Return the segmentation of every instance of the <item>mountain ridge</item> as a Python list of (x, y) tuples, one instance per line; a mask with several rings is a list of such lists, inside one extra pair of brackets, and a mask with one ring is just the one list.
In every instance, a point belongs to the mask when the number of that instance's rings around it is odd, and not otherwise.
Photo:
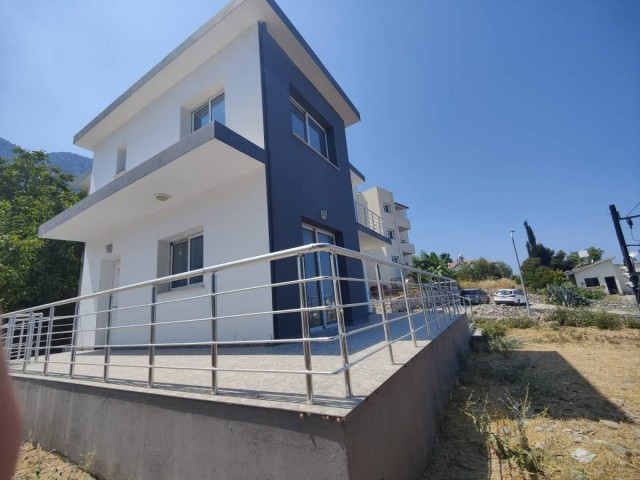
[[(92, 159), (72, 152), (47, 152), (47, 155), (53, 165), (58, 167), (65, 173), (71, 174), (75, 176), (79, 176), (92, 166)], [(5, 139), (0, 137), (0, 157), (10, 159), (14, 157), (13, 149), (18, 146)]]

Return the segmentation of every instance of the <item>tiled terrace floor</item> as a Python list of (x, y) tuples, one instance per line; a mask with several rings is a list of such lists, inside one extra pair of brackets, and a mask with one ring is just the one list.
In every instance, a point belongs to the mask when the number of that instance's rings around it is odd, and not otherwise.
[[(384, 334), (379, 315), (370, 315), (369, 325), (380, 325), (348, 337), (349, 358), (352, 363), (367, 355), (372, 355), (351, 369), (353, 398), (345, 398), (344, 375), (340, 373), (329, 375), (313, 374), (315, 406), (306, 406), (305, 374), (287, 373), (264, 373), (219, 371), (218, 376), (218, 396), (211, 396), (211, 372), (197, 369), (207, 369), (211, 366), (210, 348), (156, 348), (155, 389), (148, 389), (148, 349), (112, 349), (108, 383), (109, 387), (151, 391), (166, 394), (214, 399), (218, 401), (249, 404), (266, 403), (282, 408), (304, 411), (323, 409), (325, 413), (343, 413), (351, 409), (374, 391), (389, 377), (457, 319), (439, 314), (437, 323), (433, 315), (428, 316), (432, 337), (427, 336), (423, 313), (413, 314), (418, 347), (414, 346), (410, 335), (392, 345), (395, 362), (391, 363), (388, 349), (384, 345)], [(242, 369), (304, 370), (303, 347), (297, 342), (273, 346), (219, 347), (219, 368)], [(76, 374), (73, 381), (102, 383), (104, 359), (103, 349), (89, 352), (78, 352), (76, 359)], [(342, 367), (338, 341), (312, 343), (312, 367), (314, 371), (334, 371)], [(69, 352), (50, 355), (49, 378), (70, 381), (68, 377), (70, 356)], [(390, 325), (392, 339), (397, 339), (410, 332), (406, 314), (395, 314), (390, 318), (401, 318)], [(39, 355), (38, 361), (28, 364), (27, 373), (42, 375), (45, 355)], [(12, 365), (13, 372), (19, 375), (22, 371), (22, 362)], [(360, 328), (368, 324), (359, 324), (354, 328)]]

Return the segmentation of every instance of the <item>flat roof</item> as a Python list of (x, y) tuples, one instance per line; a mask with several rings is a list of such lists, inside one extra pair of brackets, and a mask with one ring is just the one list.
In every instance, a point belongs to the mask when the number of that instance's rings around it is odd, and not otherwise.
[(274, 0), (232, 0), (217, 14), (184, 41), (84, 127), (74, 137), (74, 144), (92, 150), (97, 143), (139, 112), (244, 31), (251, 26), (261, 22), (265, 24), (269, 33), (297, 66), (327, 100), (342, 118), (346, 127), (360, 121), (359, 112), (320, 60), (283, 12)]

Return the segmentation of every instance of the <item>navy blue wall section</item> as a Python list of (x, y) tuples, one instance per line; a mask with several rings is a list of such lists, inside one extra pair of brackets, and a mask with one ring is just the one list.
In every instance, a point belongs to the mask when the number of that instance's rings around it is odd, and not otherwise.
[[(261, 24), (260, 31), (264, 117), (267, 154), (267, 174), (270, 220), (271, 250), (276, 251), (302, 245), (302, 223), (306, 222), (335, 233), (338, 245), (360, 251), (354, 209), (344, 123), (341, 118), (289, 58), (270, 35), (265, 26)], [(291, 116), (291, 95), (327, 130), (331, 164), (292, 133)], [(285, 338), (301, 335), (299, 315), (281, 315), (274, 319), (276, 338)], [(276, 288), (274, 299), (276, 309), (297, 308), (299, 304), (298, 286)], [(273, 282), (290, 280), (298, 275), (295, 260), (275, 262), (273, 273)], [(344, 303), (367, 301), (363, 283), (343, 288)], [(341, 276), (362, 277), (362, 266), (359, 261), (347, 260), (340, 264)], [(346, 323), (366, 319), (366, 308), (346, 310)], [(320, 219), (321, 210), (327, 210), (327, 220)]]

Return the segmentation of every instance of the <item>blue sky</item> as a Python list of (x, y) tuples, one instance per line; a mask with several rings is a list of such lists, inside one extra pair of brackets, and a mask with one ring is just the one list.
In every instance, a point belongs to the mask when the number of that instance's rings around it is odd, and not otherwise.
[[(528, 219), (541, 243), (567, 252), (594, 245), (621, 259), (607, 205), (615, 203), (624, 216), (640, 199), (640, 1), (563, 0), (422, 0), (395, 2), (376, 0), (279, 0), (279, 4), (362, 113), (362, 122), (348, 129), (350, 160), (365, 174), (369, 185), (378, 184), (395, 192), (396, 200), (410, 206), (411, 238), (418, 249), (500, 260), (516, 265), (508, 232), (514, 229), (521, 258), (526, 256), (523, 222)], [(0, 136), (26, 148), (89, 153), (72, 145), (72, 136), (227, 2), (220, 0), (91, 0), (4, 0), (0, 5), (0, 106)], [(640, 219), (634, 234), (640, 241)]]

